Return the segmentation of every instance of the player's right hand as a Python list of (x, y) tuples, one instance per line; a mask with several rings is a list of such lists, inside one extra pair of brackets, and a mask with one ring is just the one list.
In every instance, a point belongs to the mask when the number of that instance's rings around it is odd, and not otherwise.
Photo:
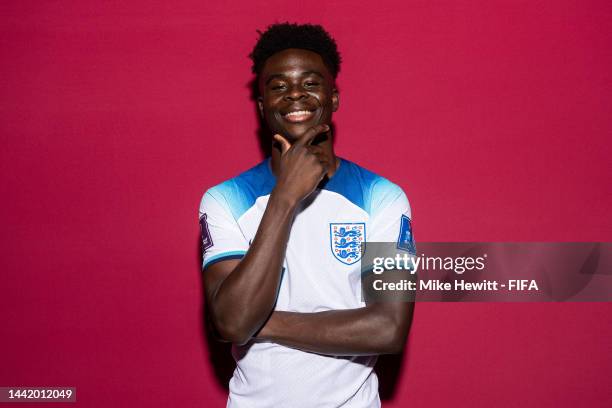
[(329, 126), (325, 124), (320, 124), (309, 129), (297, 140), (292, 144), (280, 134), (274, 135), (274, 140), (280, 144), (281, 150), (281, 156), (279, 170), (276, 187), (277, 191), (295, 203), (298, 203), (312, 193), (328, 171), (329, 164), (321, 155), (317, 155), (311, 152), (309, 146), (317, 135), (329, 130)]

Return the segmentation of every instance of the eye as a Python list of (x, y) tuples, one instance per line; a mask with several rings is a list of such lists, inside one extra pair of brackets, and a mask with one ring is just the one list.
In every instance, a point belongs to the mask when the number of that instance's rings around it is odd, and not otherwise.
[(274, 90), (281, 90), (285, 88), (285, 85), (283, 84), (276, 84), (278, 85), (273, 85), (271, 89)]
[(310, 87), (318, 86), (319, 84), (318, 82), (314, 82), (310, 81), (311, 82), (307, 82), (306, 81), (305, 86)]

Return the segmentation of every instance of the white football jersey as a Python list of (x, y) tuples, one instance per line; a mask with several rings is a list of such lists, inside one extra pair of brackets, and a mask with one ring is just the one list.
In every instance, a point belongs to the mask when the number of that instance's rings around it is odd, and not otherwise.
[[(275, 310), (307, 313), (363, 307), (360, 277), (361, 242), (398, 242), (398, 247), (414, 252), (410, 206), (406, 196), (399, 186), (347, 160), (340, 159), (340, 164), (333, 177), (300, 204), (291, 228)], [(378, 380), (373, 368), (377, 356), (338, 357), (307, 352), (266, 341), (253, 340), (243, 346), (234, 346), (232, 352), (237, 365), (229, 385), (228, 407), (309, 407), (379, 407)], [(249, 249), (276, 181), (268, 159), (234, 178), (209, 189), (203, 196), (199, 211), (203, 251), (203, 269), (222, 260), (242, 258)]]

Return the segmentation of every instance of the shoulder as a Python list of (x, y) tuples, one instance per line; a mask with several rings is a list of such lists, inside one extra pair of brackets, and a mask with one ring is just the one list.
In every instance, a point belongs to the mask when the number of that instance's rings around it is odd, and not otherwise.
[(200, 211), (202, 214), (203, 208), (220, 206), (230, 211), (236, 220), (247, 210), (251, 207), (258, 197), (268, 195), (274, 186), (275, 181), (269, 166), (269, 160), (265, 159), (264, 161), (232, 178), (210, 188), (204, 193), (200, 203)]
[(361, 201), (356, 203), (365, 210), (369, 215), (374, 215), (392, 203), (399, 201), (407, 201), (407, 197), (401, 187), (388, 179), (376, 173), (346, 159), (341, 159), (343, 168), (341, 180), (337, 180), (337, 182), (351, 187), (344, 190), (354, 190), (349, 192), (351, 201)]

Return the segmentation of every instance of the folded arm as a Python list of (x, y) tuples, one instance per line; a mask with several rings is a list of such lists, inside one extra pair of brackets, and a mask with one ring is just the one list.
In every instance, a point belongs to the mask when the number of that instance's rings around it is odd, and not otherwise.
[(411, 325), (414, 307), (414, 303), (400, 302), (377, 302), (362, 308), (319, 312), (315, 313), (274, 312), (260, 332), (256, 337), (303, 350), (323, 354), (338, 355), (365, 355), (399, 353), (403, 348)]

